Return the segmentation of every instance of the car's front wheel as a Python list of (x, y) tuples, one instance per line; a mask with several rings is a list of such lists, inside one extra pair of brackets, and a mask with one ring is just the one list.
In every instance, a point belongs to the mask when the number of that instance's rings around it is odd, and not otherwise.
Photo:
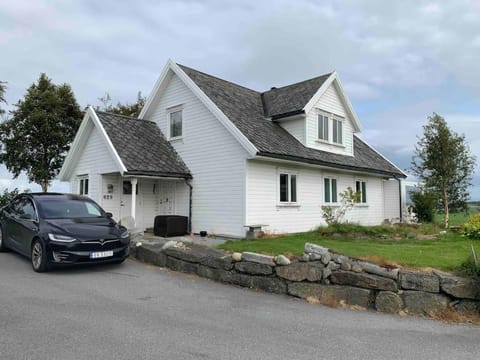
[(6, 246), (5, 247), (5, 243), (3, 233), (3, 229), (1, 225), (0, 226), (0, 252), (4, 252), (8, 250)]
[(42, 241), (38, 239), (35, 239), (32, 244), (31, 251), (31, 261), (34, 272), (44, 272), (48, 270), (48, 262), (45, 247)]

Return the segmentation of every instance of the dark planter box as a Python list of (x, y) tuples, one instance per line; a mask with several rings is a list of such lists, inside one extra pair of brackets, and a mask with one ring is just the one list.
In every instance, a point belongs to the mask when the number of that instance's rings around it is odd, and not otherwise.
[(166, 237), (177, 236), (181, 236), (187, 234), (188, 218), (189, 217), (177, 215), (160, 215), (155, 217), (154, 224), (154, 234), (157, 236)]

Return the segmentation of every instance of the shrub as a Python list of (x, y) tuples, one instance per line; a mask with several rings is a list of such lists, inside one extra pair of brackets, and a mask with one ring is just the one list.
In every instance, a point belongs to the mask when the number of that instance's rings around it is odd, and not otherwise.
[(341, 199), (339, 207), (334, 209), (333, 207), (329, 206), (322, 206), (322, 216), (327, 224), (328, 225), (342, 223), (346, 212), (353, 208), (360, 199), (360, 192), (354, 192), (350, 186), (343, 192), (339, 194)]
[(426, 191), (416, 191), (410, 193), (411, 199), (413, 203), (413, 209), (419, 222), (433, 222), (435, 213), (436, 205), (436, 196), (432, 192)]
[(461, 233), (466, 236), (472, 239), (480, 239), (480, 212), (479, 214), (475, 214), (470, 216), (468, 220), (462, 225), (461, 229)]

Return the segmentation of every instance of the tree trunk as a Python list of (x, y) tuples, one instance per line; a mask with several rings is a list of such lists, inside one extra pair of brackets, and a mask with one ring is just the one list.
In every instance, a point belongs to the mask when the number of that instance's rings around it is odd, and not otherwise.
[(41, 185), (42, 191), (43, 192), (47, 192), (48, 190), (48, 183), (49, 185), (48, 181), (42, 181), (40, 185)]
[(445, 229), (448, 229), (449, 223), (449, 214), (448, 197), (447, 190), (444, 186), (443, 193), (444, 212), (444, 225)]

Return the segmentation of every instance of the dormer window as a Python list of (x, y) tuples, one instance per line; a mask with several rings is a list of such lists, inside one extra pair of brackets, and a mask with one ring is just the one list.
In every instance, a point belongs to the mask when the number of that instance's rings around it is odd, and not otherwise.
[(344, 118), (335, 114), (324, 111), (319, 109), (317, 114), (318, 118), (317, 127), (318, 134), (317, 135), (317, 141), (320, 142), (343, 146), (343, 126)]
[(332, 141), (337, 144), (342, 144), (343, 142), (343, 133), (342, 135), (343, 129), (343, 122), (340, 120), (333, 118), (332, 121), (333, 128)]
[(318, 139), (321, 140), (325, 141), (329, 141), (329, 119), (326, 115), (319, 114), (318, 117)]

